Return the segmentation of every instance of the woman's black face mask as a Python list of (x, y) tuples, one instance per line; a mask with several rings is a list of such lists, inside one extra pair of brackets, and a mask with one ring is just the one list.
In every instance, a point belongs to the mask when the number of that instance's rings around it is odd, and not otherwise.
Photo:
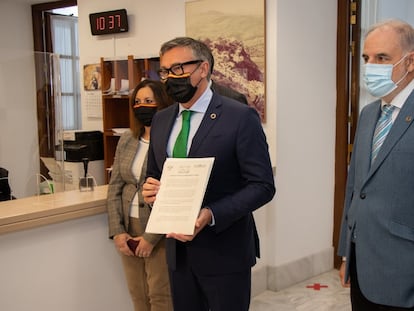
[(155, 107), (140, 107), (136, 108), (133, 108), (134, 116), (145, 126), (151, 126), (152, 121), (153, 117), (157, 111), (157, 108)]

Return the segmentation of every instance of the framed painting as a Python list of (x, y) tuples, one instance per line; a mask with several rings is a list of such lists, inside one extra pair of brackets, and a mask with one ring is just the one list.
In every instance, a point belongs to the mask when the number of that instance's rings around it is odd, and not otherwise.
[(100, 64), (86, 64), (88, 65), (84, 65), (83, 71), (84, 85), (84, 90), (86, 91), (90, 91), (101, 90), (101, 75)]
[(186, 35), (202, 41), (208, 45), (212, 50), (215, 62), (212, 78), (216, 83), (235, 89), (247, 97), (249, 105), (257, 110), (263, 123), (266, 119), (265, 104), (265, 0), (196, 0), (186, 2)]

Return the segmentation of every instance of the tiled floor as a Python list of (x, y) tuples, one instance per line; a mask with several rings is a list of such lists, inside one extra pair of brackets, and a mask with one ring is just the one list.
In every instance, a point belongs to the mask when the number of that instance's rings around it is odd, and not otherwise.
[(251, 303), (250, 311), (294, 311), (298, 310), (303, 311), (351, 311), (349, 293), (349, 289), (342, 287), (339, 280), (338, 270), (332, 270), (332, 271), (322, 274), (278, 292), (267, 291), (259, 295), (255, 296)]

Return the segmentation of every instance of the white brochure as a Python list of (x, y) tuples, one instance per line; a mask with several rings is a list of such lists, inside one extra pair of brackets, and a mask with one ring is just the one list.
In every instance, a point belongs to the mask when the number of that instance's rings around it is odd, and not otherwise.
[(197, 217), (199, 213), (209, 179), (212, 167), (214, 162), (214, 158), (211, 157), (207, 158), (167, 158), (164, 164), (161, 179), (161, 185), (152, 209), (145, 232), (152, 233), (169, 234), (167, 233), (193, 234)]

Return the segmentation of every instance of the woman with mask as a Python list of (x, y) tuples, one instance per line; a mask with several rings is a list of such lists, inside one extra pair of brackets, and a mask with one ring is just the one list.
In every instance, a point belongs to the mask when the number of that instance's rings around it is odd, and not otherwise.
[(144, 233), (150, 212), (150, 207), (144, 203), (141, 193), (141, 186), (145, 179), (147, 156), (152, 118), (157, 111), (166, 107), (172, 103), (165, 90), (164, 84), (158, 81), (150, 80), (143, 80), (136, 87), (131, 96), (131, 103), (134, 114), (134, 123), (131, 130), (124, 133), (121, 137), (117, 146), (111, 177), (108, 189), (107, 203), (109, 226), (109, 236), (114, 242), (116, 248), (120, 253), (127, 282), (135, 310), (144, 311), (164, 311), (172, 310), (168, 273), (165, 256), (165, 239), (163, 235)]

